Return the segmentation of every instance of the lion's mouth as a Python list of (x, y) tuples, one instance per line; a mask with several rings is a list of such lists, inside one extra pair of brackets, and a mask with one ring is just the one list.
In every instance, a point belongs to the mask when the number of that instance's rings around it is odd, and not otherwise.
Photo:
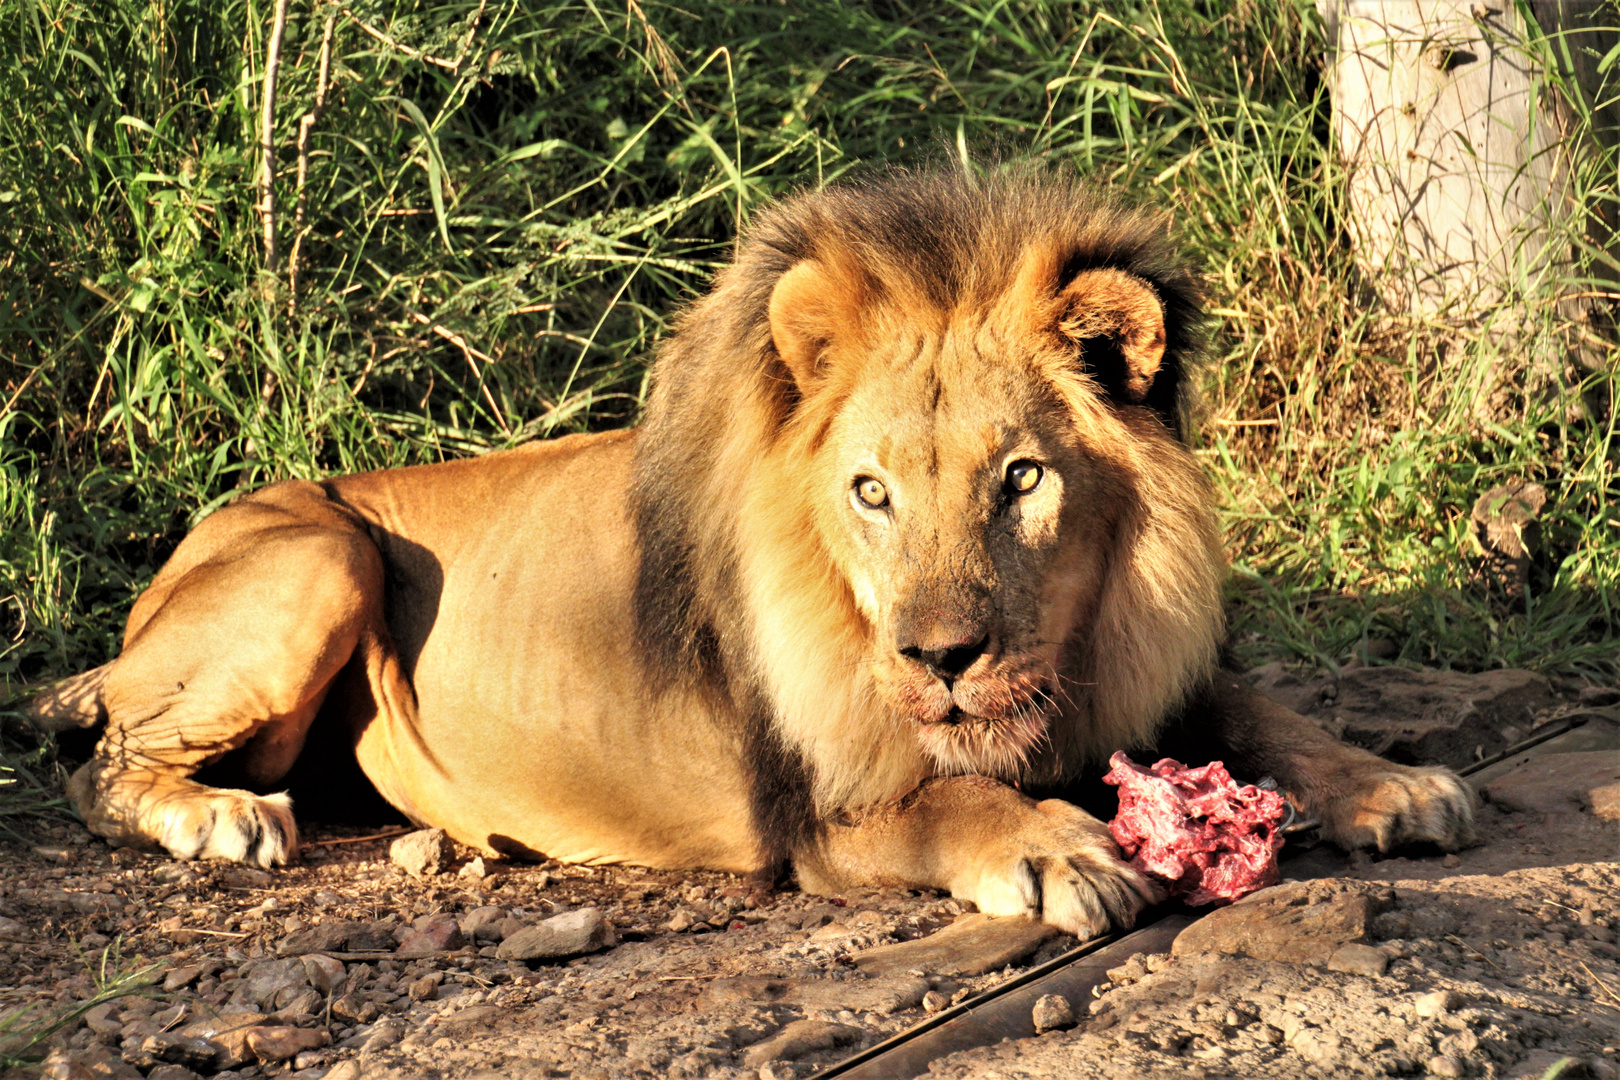
[(1004, 660), (989, 670), (971, 672), (955, 679), (944, 679), (916, 664), (904, 664), (886, 678), (881, 670), (878, 685), (897, 713), (910, 719), (920, 746), (945, 773), (990, 775), (1012, 779), (1019, 774), (1034, 751), (1046, 740), (1056, 704), (1048, 677), (1050, 664), (1034, 656)]
[(978, 774), (1011, 778), (1019, 774), (1033, 751), (1048, 737), (1048, 710), (1039, 708), (1025, 708), (1007, 716), (995, 718), (972, 714), (955, 704), (935, 720), (919, 720), (916, 730), (920, 745), (944, 772), (956, 774)]

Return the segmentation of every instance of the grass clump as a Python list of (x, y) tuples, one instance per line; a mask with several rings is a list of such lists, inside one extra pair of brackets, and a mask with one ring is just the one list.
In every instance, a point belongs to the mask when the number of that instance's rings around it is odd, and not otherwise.
[(0, 1069), (35, 1067), (47, 1057), (53, 1035), (74, 1025), (91, 1010), (109, 1002), (132, 996), (153, 994), (163, 966), (123, 957), (120, 939), (108, 944), (95, 956), (80, 955), (93, 985), (93, 992), (85, 999), (55, 1010), (44, 1011), (38, 1006), (27, 1006), (0, 1017)]
[[(188, 526), (242, 490), (272, 480), (436, 460), (638, 418), (648, 356), (678, 304), (702, 289), (743, 221), (768, 198), (882, 163), (1042, 155), (1157, 207), (1208, 267), (1217, 327), (1200, 450), (1222, 494), (1232, 551), (1235, 643), (1242, 658), (1343, 663), (1366, 637), (1391, 639), (1403, 660), (1473, 669), (1512, 664), (1607, 679), (1616, 673), (1617, 462), (1611, 409), (1615, 368), (1572, 372), (1550, 315), (1516, 358), (1493, 355), (1488, 335), (1374, 319), (1344, 240), (1344, 184), (1327, 131), (1322, 30), (1311, 7), (1291, 0), (1094, 2), (794, 3), (415, 0), (290, 4), (272, 105), (278, 254), (267, 260), (259, 209), (261, 97), (274, 4), (253, 0), (0, 0), (0, 284), (0, 676), (13, 688), (88, 667), (115, 655), (124, 612)], [(1474, 496), (1511, 474), (1547, 485), (1553, 504), (1528, 603), (1504, 609), (1479, 582), (1465, 527)], [(1593, 210), (1613, 199), (1613, 164), (1580, 193)], [(1511, 390), (1482, 412), (1476, 369)]]

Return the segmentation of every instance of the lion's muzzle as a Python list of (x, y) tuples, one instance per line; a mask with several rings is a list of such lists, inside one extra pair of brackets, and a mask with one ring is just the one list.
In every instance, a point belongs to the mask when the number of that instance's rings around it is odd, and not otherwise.
[[(1000, 774), (1015, 769), (1045, 737), (1052, 702), (1051, 664), (1033, 655), (995, 657), (992, 649), (975, 641), (933, 658), (902, 653), (889, 668), (888, 679), (880, 679), (893, 705), (917, 724), (918, 737), (925, 750), (949, 771)], [(970, 650), (976, 654), (963, 666), (960, 658)]]

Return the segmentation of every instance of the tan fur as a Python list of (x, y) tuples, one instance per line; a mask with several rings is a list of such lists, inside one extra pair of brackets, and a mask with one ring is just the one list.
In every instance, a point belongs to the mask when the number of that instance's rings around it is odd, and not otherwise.
[[(1197, 283), (1155, 226), (1060, 180), (1034, 175), (968, 184), (952, 177), (904, 177), (805, 196), (770, 211), (660, 353), (645, 425), (637, 431), (577, 436), (444, 465), (270, 486), (213, 515), (189, 536), (133, 609), (121, 657), (40, 697), (35, 713), (57, 725), (106, 718), (107, 732), (70, 791), (92, 829), (116, 841), (272, 866), (293, 856), (297, 837), (280, 782), (316, 723), (344, 732), (377, 790), (408, 815), (489, 853), (771, 873), (790, 860), (808, 889), (878, 884), (944, 888), (997, 914), (1025, 911), (1081, 934), (1128, 923), (1154, 890), (1119, 859), (1104, 826), (1069, 803), (1025, 797), (1004, 781), (1056, 789), (1124, 747), (1150, 746), (1167, 718), (1206, 703), (1252, 759), (1309, 741), (1292, 720), (1210, 690), (1220, 629), (1222, 559), (1206, 484), (1180, 437), (1187, 371), (1198, 350)], [(1440, 781), (1343, 749), (1277, 756), (1279, 777), (1313, 790), (1349, 842), (1456, 838), (1455, 793)], [(250, 790), (206, 787), (191, 776), (210, 763), (233, 767)], [(884, 502), (859, 501), (868, 480)]]

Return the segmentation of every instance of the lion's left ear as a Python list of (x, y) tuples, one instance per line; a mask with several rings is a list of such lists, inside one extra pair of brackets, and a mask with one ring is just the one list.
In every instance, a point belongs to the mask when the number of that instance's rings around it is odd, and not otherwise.
[(1144, 279), (1118, 268), (1085, 269), (1064, 281), (1061, 251), (1037, 250), (1026, 256), (1015, 283), (1015, 301), (1033, 321), (1032, 330), (1053, 335), (1078, 345), (1085, 368), (1111, 396), (1135, 405), (1144, 403), (1160, 370), (1166, 350), (1165, 309), (1155, 288)]
[(1123, 270), (1108, 268), (1080, 272), (1060, 293), (1061, 306), (1056, 329), (1090, 353), (1093, 341), (1117, 349), (1117, 360), (1110, 356), (1103, 366), (1117, 369), (1095, 373), (1133, 405), (1144, 402), (1163, 361), (1166, 348), (1164, 308), (1152, 284)]
[(823, 260), (805, 259), (782, 275), (772, 292), (767, 310), (774, 347), (802, 393), (819, 381), (822, 357), (833, 340), (847, 339), (859, 333), (861, 308), (867, 291), (860, 274), (847, 272)]

